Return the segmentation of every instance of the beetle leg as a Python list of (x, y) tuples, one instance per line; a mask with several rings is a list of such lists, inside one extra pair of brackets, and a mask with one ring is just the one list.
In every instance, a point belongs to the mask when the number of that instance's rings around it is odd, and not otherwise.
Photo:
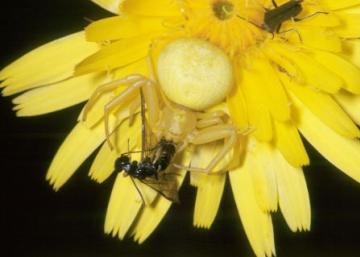
[(311, 18), (320, 14), (324, 14), (326, 15), (330, 13), (322, 11), (318, 11), (316, 12), (315, 12), (307, 16), (300, 18), (296, 18), (295, 16), (294, 21), (297, 22), (301, 21)]
[(293, 28), (291, 29), (290, 29), (279, 32), (279, 34), (282, 34), (290, 32), (295, 32), (298, 36), (301, 43), (303, 43), (302, 37), (300, 33), (297, 29)]

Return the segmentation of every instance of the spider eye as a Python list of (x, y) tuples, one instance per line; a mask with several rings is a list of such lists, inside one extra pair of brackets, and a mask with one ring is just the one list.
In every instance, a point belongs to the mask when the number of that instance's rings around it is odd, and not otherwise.
[(231, 62), (227, 55), (219, 48), (208, 42), (203, 40), (191, 38), (182, 38), (174, 41), (165, 47), (160, 54), (157, 63), (157, 73), (160, 85), (165, 94), (170, 100), (174, 102), (195, 110), (203, 110), (221, 102), (229, 94), (234, 82), (233, 70)]

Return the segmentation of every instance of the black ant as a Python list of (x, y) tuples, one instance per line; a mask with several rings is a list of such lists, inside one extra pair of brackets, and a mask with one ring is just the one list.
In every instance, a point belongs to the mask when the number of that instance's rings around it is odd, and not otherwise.
[[(139, 162), (135, 160), (131, 161), (129, 153), (123, 154), (115, 161), (115, 172), (120, 172), (124, 171), (126, 175), (130, 176), (131, 179), (137, 179), (158, 192), (167, 199), (174, 202), (178, 202), (177, 186), (176, 177), (170, 177), (177, 174), (166, 173), (165, 171), (169, 166), (176, 152), (176, 146), (172, 141), (168, 141), (162, 138), (155, 148), (155, 152), (152, 157), (147, 156)], [(143, 200), (144, 200), (140, 191), (134, 182), (136, 188)]]

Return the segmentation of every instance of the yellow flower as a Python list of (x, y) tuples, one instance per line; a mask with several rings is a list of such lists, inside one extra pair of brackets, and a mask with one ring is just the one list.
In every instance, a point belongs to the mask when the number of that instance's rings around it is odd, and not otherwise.
[[(150, 55), (154, 61), (167, 43), (181, 37), (193, 37), (207, 40), (224, 50), (232, 60), (236, 77), (236, 86), (227, 99), (226, 106), (220, 105), (216, 107), (229, 112), (232, 122), (240, 128), (249, 127), (255, 129), (246, 139), (246, 149), (241, 156), (235, 149), (227, 162), (231, 185), (240, 217), (252, 247), (257, 256), (271, 256), (275, 251), (271, 213), (280, 209), (291, 231), (309, 230), (311, 218), (309, 198), (302, 167), (310, 163), (299, 133), (327, 159), (342, 171), (360, 182), (360, 156), (359, 131), (356, 125), (360, 125), (360, 23), (360, 0), (317, 0), (291, 1), (293, 5), (301, 6), (301, 12), (283, 21), (279, 31), (269, 29), (270, 25), (281, 25), (273, 19), (267, 20), (266, 13), (275, 8), (270, 0), (122, 0), (93, 0), (99, 5), (119, 15), (92, 23), (82, 32), (55, 41), (37, 49), (5, 68), (0, 74), (4, 96), (30, 90), (14, 99), (18, 116), (38, 115), (61, 109), (87, 100), (98, 85), (135, 73), (149, 76), (146, 56)], [(113, 169), (113, 164), (119, 153), (140, 147), (140, 121), (137, 117), (132, 125), (127, 122), (121, 123), (112, 139), (116, 141), (117, 151), (111, 151), (104, 142), (103, 121), (103, 107), (112, 97), (112, 93), (107, 93), (96, 103), (85, 122), (79, 122), (60, 148), (49, 169), (47, 178), (56, 190), (66, 182), (85, 159), (98, 147), (103, 144), (91, 168), (89, 175), (100, 183), (109, 177)], [(164, 198), (157, 198), (151, 207), (143, 207), (135, 188), (129, 179), (119, 175), (116, 180), (110, 201), (105, 224), (105, 231), (123, 238), (130, 228), (136, 241), (143, 242), (157, 226), (172, 204)], [(191, 184), (197, 187), (194, 220), (194, 226), (209, 228), (214, 221), (224, 189), (226, 174), (210, 176), (193, 172), (191, 176)], [(202, 167), (211, 160), (220, 144), (203, 145), (194, 152), (186, 152), (183, 162)], [(111, 116), (111, 131), (115, 128), (119, 121), (128, 117), (126, 110)], [(121, 86), (114, 94), (119, 94), (125, 87)], [(277, 1), (278, 6), (289, 1)], [(151, 200), (157, 195), (149, 193)]]

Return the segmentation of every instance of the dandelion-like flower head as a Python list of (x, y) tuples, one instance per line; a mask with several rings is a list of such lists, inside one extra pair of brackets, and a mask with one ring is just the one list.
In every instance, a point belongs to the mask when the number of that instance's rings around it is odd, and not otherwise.
[[(222, 50), (231, 60), (235, 76), (235, 85), (222, 103), (211, 108), (228, 113), (230, 122), (239, 128), (250, 128), (251, 132), (239, 141), (240, 147), (235, 147), (218, 166), (227, 169), (241, 220), (250, 242), (257, 256), (272, 256), (275, 252), (271, 213), (280, 209), (292, 231), (309, 230), (311, 218), (309, 197), (302, 168), (309, 164), (309, 157), (303, 143), (303, 137), (327, 159), (342, 171), (360, 182), (360, 145), (358, 141), (360, 118), (359, 114), (360, 100), (360, 1), (312, 0), (281, 0), (276, 1), (264, 0), (127, 0), (121, 1), (93, 0), (116, 15), (112, 17), (93, 22), (85, 30), (40, 47), (2, 70), (0, 74), (4, 96), (30, 90), (14, 99), (18, 116), (37, 115), (61, 109), (87, 100), (99, 85), (120, 79), (132, 74), (139, 74), (156, 80), (157, 74), (149, 71), (149, 58), (156, 68), (159, 55), (168, 44), (180, 38), (195, 38), (207, 41)], [(111, 151), (105, 142), (103, 106), (126, 89), (126, 85), (121, 85), (101, 96), (89, 113), (85, 123), (81, 119), (60, 148), (49, 169), (47, 179), (58, 190), (71, 176), (80, 165), (97, 147), (102, 146), (90, 170), (90, 176), (100, 182), (109, 177), (119, 153), (140, 148), (141, 117), (130, 117), (128, 109), (135, 113), (137, 108), (124, 101), (115, 113), (111, 114), (110, 129), (113, 133), (111, 139), (117, 150)], [(119, 175), (116, 180), (107, 212), (105, 231), (123, 238), (131, 227), (135, 240), (142, 242), (152, 233), (172, 203), (154, 194), (151, 207), (142, 205), (137, 192), (130, 180)], [(193, 172), (190, 183), (197, 188), (194, 218), (194, 226), (209, 228), (214, 221), (224, 189), (226, 173), (213, 176)], [(224, 143), (218, 142), (184, 150), (183, 165), (205, 166)]]

